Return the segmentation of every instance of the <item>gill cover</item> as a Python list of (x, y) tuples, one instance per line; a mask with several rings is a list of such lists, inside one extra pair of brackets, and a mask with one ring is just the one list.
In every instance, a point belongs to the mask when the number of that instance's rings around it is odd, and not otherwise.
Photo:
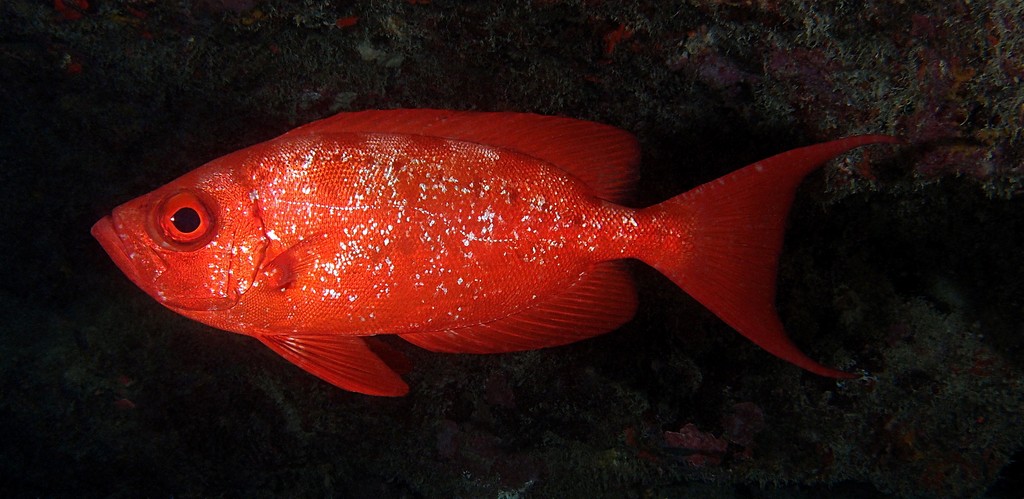
[(149, 193), (115, 208), (111, 216), (98, 223), (93, 232), (107, 248), (117, 247), (122, 258), (115, 260), (125, 273), (141, 288), (165, 306), (180, 312), (222, 310), (231, 308), (251, 285), (263, 257), (267, 242), (258, 211), (249, 195), (247, 168), (230, 160), (242, 150), (211, 162)]

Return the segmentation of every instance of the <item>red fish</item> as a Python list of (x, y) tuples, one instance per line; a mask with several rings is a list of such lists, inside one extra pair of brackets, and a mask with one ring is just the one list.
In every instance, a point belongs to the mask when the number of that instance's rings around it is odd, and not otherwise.
[(340, 388), (371, 395), (398, 396), (408, 392), (407, 384), (367, 346), (365, 337), (388, 333), (435, 352), (486, 353), (519, 351), (566, 344), (611, 331), (632, 318), (636, 305), (635, 287), (620, 261), (637, 258), (656, 268), (736, 330), (772, 354), (819, 375), (846, 378), (853, 375), (822, 366), (799, 351), (788, 338), (774, 310), (775, 273), (787, 213), (800, 179), (829, 159), (859, 145), (897, 142), (893, 137), (874, 135), (853, 137), (797, 149), (763, 160), (654, 206), (637, 210), (617, 204), (629, 193), (639, 158), (637, 142), (628, 132), (597, 123), (542, 115), (426, 110), (348, 112), (302, 126), (276, 138), (221, 157), (148, 194), (121, 205), (94, 225), (91, 231), (120, 269), (137, 285), (172, 311), (216, 328), (254, 337), (294, 364)]

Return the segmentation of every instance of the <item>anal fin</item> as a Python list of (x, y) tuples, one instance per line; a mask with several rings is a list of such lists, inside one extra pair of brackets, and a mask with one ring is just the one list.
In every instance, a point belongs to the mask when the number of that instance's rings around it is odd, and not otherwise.
[(408, 387), (401, 377), (397, 374), (368, 347), (364, 339), (358, 337), (338, 335), (294, 336), (286, 335), (262, 335), (257, 337), (260, 341), (287, 360), (308, 372), (342, 389), (369, 395), (384, 396), (402, 396), (408, 392)]
[(402, 334), (400, 337), (422, 348), (436, 352), (459, 353), (498, 353), (529, 350), (566, 344), (599, 335), (613, 330), (633, 317), (637, 305), (636, 292), (631, 278), (621, 262), (603, 262), (595, 265), (564, 291), (521, 311), (493, 321), (455, 329), (433, 332)]

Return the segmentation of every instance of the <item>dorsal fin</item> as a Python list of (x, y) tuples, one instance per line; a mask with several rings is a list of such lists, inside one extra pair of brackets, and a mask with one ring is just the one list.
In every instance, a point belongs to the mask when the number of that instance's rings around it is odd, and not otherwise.
[(420, 109), (400, 109), (396, 110), (374, 110), (339, 114), (296, 128), (281, 137), (290, 137), (314, 133), (381, 133), (410, 134), (454, 139), (514, 150), (550, 163), (580, 179), (590, 188), (593, 195), (612, 202), (622, 202), (630, 193), (637, 177), (637, 168), (640, 156), (637, 142), (630, 133), (608, 125), (562, 117), (506, 112), (480, 112)]
[(399, 336), (418, 346), (436, 352), (459, 353), (498, 353), (528, 350), (567, 344), (611, 331), (630, 319), (634, 314), (637, 304), (635, 290), (631, 279), (621, 262), (603, 262), (597, 264), (564, 291), (534, 306), (495, 321), (457, 329), (436, 332), (404, 334)]
[(340, 388), (369, 395), (386, 396), (402, 396), (408, 392), (408, 387), (403, 380), (368, 347), (362, 338), (352, 336), (334, 335), (311, 336), (267, 335), (256, 335), (259, 340), (284, 358), (310, 373)]

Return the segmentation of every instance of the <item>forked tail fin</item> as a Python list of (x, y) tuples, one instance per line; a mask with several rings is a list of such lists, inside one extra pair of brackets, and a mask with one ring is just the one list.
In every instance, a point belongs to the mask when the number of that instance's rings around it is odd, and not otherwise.
[(640, 212), (639, 216), (653, 223), (655, 237), (643, 239), (636, 256), (656, 268), (733, 328), (767, 351), (813, 373), (836, 378), (851, 378), (855, 375), (826, 367), (809, 358), (794, 345), (785, 332), (774, 307), (777, 264), (781, 250), (786, 219), (798, 185), (804, 177), (827, 161), (853, 148), (873, 143), (898, 143), (900, 139), (879, 135), (863, 135), (791, 150), (760, 161)]

